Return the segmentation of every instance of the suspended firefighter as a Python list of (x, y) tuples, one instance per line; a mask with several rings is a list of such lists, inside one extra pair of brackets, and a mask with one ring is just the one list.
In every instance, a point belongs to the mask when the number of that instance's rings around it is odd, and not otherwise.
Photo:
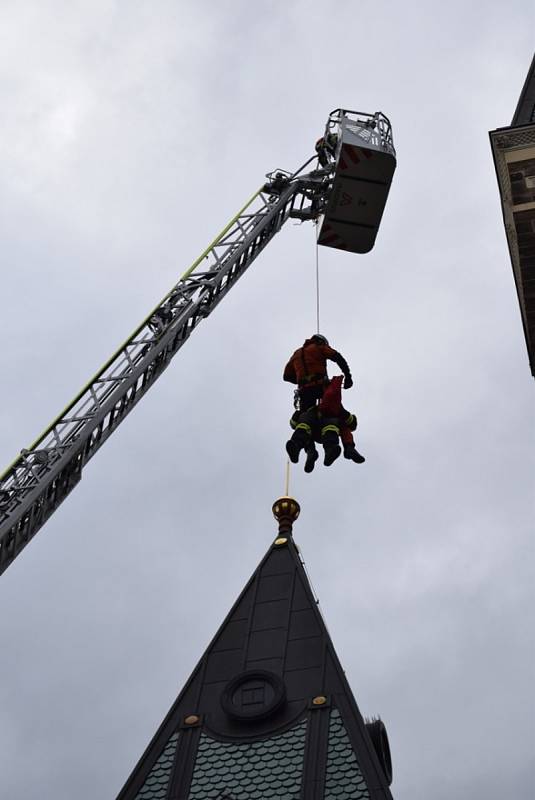
[(362, 463), (366, 460), (356, 449), (353, 434), (357, 427), (357, 419), (355, 415), (344, 408), (341, 401), (342, 376), (334, 376), (325, 389), (323, 396), (318, 405), (303, 414), (297, 409), (290, 420), (290, 425), (296, 432), (299, 427), (306, 434), (310, 431), (310, 437), (305, 446), (306, 457), (304, 469), (308, 473), (312, 472), (319, 456), (315, 442), (323, 444), (325, 453), (324, 464), (329, 467), (339, 457), (341, 450), (338, 439), (340, 438), (343, 447), (344, 457), (357, 463)]
[[(334, 403), (333, 398), (337, 390), (341, 395), (342, 376), (338, 378), (338, 383), (333, 386), (333, 395), (324, 409), (331, 414), (333, 402), (337, 411), (332, 418), (322, 415), (318, 436), (319, 414), (318, 403), (322, 400), (326, 387), (330, 384), (327, 372), (327, 360), (334, 361), (344, 373), (343, 386), (347, 389), (353, 385), (350, 369), (342, 355), (330, 347), (326, 337), (316, 334), (305, 341), (302, 347), (293, 353), (284, 370), (283, 379), (298, 386), (296, 400), (299, 414), (294, 415), (295, 428), (293, 436), (286, 444), (286, 449), (291, 461), (297, 464), (301, 449), (307, 450), (306, 472), (312, 471), (317, 455), (314, 444), (315, 435), (324, 447), (325, 455), (324, 464), (329, 467), (340, 454), (341, 450), (339, 443), (340, 427), (337, 423), (340, 416), (349, 414), (342, 407), (340, 397), (338, 404)], [(349, 445), (354, 444), (351, 437), (351, 443), (347, 438), (343, 443), (348, 445), (346, 458), (357, 460), (350, 452)], [(360, 459), (364, 459), (357, 453)]]
[(366, 460), (356, 449), (353, 434), (357, 427), (357, 419), (355, 415), (344, 408), (342, 404), (342, 376), (334, 376), (325, 389), (319, 405), (319, 415), (321, 422), (321, 440), (324, 444), (326, 440), (330, 443), (330, 450), (336, 452), (335, 459), (340, 453), (340, 448), (338, 444), (338, 436), (340, 437), (344, 451), (344, 457), (357, 463), (362, 463)]

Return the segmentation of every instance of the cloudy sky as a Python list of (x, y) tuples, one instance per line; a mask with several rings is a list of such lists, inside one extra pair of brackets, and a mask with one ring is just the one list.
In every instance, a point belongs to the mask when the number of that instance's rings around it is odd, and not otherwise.
[[(344, 398), (359, 417), (358, 447), (368, 458), (363, 467), (341, 460), (308, 476), (294, 468), (291, 489), (303, 508), (295, 531), (337, 649), (363, 714), (381, 713), (391, 737), (395, 800), (531, 798), (534, 793), (533, 623), (535, 419), (534, 398), (487, 132), (510, 122), (532, 55), (535, 14), (531, 0), (409, 3), (283, 0), (262, 3), (117, 0), (0, 0), (0, 227), (2, 239), (0, 459), (6, 464), (41, 431), (163, 295), (275, 166), (293, 170), (307, 158), (333, 107), (386, 112), (393, 122), (399, 164), (375, 249), (364, 257), (321, 248), (321, 328), (351, 364), (357, 385)], [(280, 379), (287, 357), (315, 327), (313, 227), (289, 222), (85, 471), (81, 484), (0, 580), (0, 795), (10, 800), (114, 798), (211, 637), (274, 536), (271, 502), (282, 493), (292, 389)]]

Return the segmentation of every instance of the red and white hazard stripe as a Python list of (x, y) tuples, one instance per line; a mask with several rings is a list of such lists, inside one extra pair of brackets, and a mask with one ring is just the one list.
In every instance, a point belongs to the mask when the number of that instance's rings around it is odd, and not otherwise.
[(347, 249), (347, 245), (341, 236), (333, 230), (332, 226), (328, 223), (323, 225), (320, 236), (318, 240), (318, 244), (336, 247), (340, 249)]

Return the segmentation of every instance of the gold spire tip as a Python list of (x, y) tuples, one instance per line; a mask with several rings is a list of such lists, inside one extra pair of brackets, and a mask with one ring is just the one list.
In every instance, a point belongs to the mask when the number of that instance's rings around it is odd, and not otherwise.
[(275, 518), (279, 524), (279, 533), (291, 534), (293, 524), (299, 516), (300, 512), (300, 504), (293, 498), (288, 496), (284, 496), (276, 500), (272, 507), (272, 511)]

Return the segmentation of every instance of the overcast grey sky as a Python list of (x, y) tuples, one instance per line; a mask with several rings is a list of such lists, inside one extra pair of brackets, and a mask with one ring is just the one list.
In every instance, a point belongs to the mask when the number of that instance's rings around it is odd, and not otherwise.
[[(322, 329), (349, 360), (357, 385), (344, 399), (359, 417), (358, 445), (368, 460), (362, 467), (341, 460), (308, 476), (294, 468), (291, 487), (303, 510), (295, 531), (342, 663), (363, 714), (381, 713), (391, 738), (395, 800), (531, 798), (534, 793), (533, 593), (534, 395), (506, 243), (487, 131), (510, 122), (532, 55), (535, 14), (531, 0), (444, 3), (254, 2), (1, 0), (0, 5), (0, 227), (2, 239), (0, 459), (6, 464), (37, 435), (163, 295), (274, 167), (295, 168), (307, 158), (333, 107), (386, 112), (393, 122), (399, 164), (375, 249), (364, 257), (321, 248)], [(282, 493), (292, 389), (280, 380), (284, 362), (315, 326), (313, 228), (289, 223), (213, 315), (197, 331), (163, 377), (89, 465), (77, 489), (0, 580), (0, 796), (9, 800), (104, 800), (115, 797), (200, 655), (274, 536), (271, 502)]]

